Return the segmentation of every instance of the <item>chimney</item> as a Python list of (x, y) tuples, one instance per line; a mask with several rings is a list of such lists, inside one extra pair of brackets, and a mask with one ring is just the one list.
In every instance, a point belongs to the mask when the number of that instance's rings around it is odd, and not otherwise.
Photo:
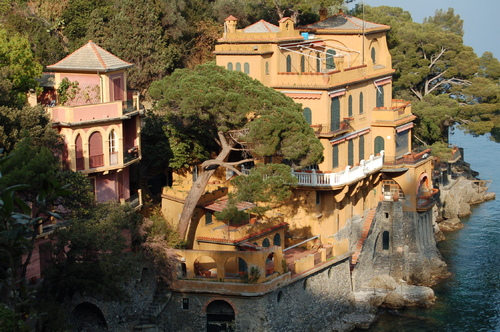
[(327, 17), (328, 13), (328, 9), (326, 8), (320, 8), (319, 12), (320, 20), (321, 21), (325, 20)]

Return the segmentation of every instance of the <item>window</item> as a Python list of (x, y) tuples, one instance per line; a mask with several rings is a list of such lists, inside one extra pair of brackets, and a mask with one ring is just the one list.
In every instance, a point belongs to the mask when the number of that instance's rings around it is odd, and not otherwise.
[(270, 242), (268, 238), (265, 238), (262, 243), (262, 247), (270, 247)]
[(236, 71), (241, 71), (241, 65), (238, 61), (236, 64)]
[(269, 62), (266, 61), (265, 66), (265, 74), (268, 75), (269, 75)]
[(333, 97), (331, 103), (331, 122), (330, 129), (332, 132), (337, 130), (340, 129), (340, 102), (338, 97)]
[(249, 63), (245, 63), (244, 66), (244, 73), (248, 75), (250, 74), (250, 67)]
[(384, 144), (385, 146), (384, 138), (380, 136), (377, 136), (374, 141), (374, 154), (376, 155), (380, 153), (381, 151), (385, 149)]
[(409, 130), (405, 130), (396, 134), (396, 156), (400, 156), (408, 152), (409, 138), (408, 140), (409, 134), (408, 136)]
[(227, 69), (230, 71), (234, 70), (233, 69), (233, 65), (230, 61), (227, 66)]
[(333, 145), (332, 158), (332, 168), (334, 169), (338, 167), (339, 165), (338, 145), (336, 144), (337, 145)]
[(291, 72), (292, 70), (292, 60), (290, 55), (287, 55), (286, 58), (286, 72)]
[(281, 237), (279, 233), (275, 234), (275, 235), (273, 239), (273, 245), (277, 246), (281, 246)]
[(372, 47), (371, 50), (371, 57), (373, 64), (376, 64), (376, 51), (374, 47)]
[(205, 225), (209, 225), (213, 223), (213, 216), (211, 212), (209, 211), (208, 210), (205, 214)]
[(316, 70), (318, 73), (321, 72), (321, 57), (319, 52), (317, 52), (316, 55)]
[(389, 242), (390, 238), (389, 237), (389, 233), (388, 231), (384, 231), (382, 235), (383, 246), (383, 250), (388, 250), (389, 248)]
[(113, 100), (111, 101), (119, 101), (123, 100), (123, 95), (122, 78), (116, 78), (112, 80), (113, 84)]
[(78, 135), (75, 141), (76, 157), (76, 169), (79, 170), (83, 170), (85, 167), (83, 148), (83, 144), (82, 140), (81, 135)]
[(322, 204), (321, 203), (321, 195), (319, 191), (316, 191), (315, 200), (316, 205)]
[(353, 145), (353, 140), (349, 140), (348, 143), (348, 165), (353, 166), (354, 166), (354, 158)]
[(383, 107), (384, 105), (384, 91), (383, 86), (379, 86), (377, 87), (376, 100), (376, 107)]
[(385, 200), (394, 200), (392, 199), (396, 196), (395, 195), (400, 199), (398, 200), (403, 200), (405, 198), (404, 193), (402, 189), (396, 181), (392, 180), (383, 180), (382, 185), (382, 193), (383, 195)]
[(99, 132), (96, 132), (92, 133), (89, 139), (89, 156), (90, 168), (94, 168), (104, 166), (104, 160), (102, 136)]
[(110, 165), (114, 165), (118, 163), (118, 156), (117, 137), (116, 132), (112, 129), (109, 135), (109, 149)]
[(304, 117), (306, 121), (310, 126), (312, 123), (312, 113), (310, 108), (305, 108), (303, 111), (303, 112)]
[(326, 69), (329, 70), (335, 69), (334, 55), (335, 56), (337, 51), (330, 49), (325, 53), (327, 53), (326, 58)]
[(303, 54), (301, 57), (301, 72), (305, 72), (306, 71), (305, 66), (306, 68), (305, 57)]
[(359, 139), (359, 161), (364, 160), (364, 147), (365, 143), (364, 140), (364, 136), (360, 136)]
[(352, 117), (353, 115), (353, 99), (351, 94), (348, 99), (348, 117)]
[(364, 93), (360, 92), (359, 97), (359, 114), (363, 114), (364, 112), (364, 107), (363, 94)]

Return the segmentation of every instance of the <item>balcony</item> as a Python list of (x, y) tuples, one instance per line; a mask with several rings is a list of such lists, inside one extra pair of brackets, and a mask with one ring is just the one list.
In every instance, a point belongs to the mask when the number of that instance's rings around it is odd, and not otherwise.
[(127, 114), (132, 113), (138, 110), (135, 100), (129, 100), (125, 101), (119, 101), (104, 103), (91, 104), (75, 106), (65, 106), (59, 105), (46, 108), (51, 116), (53, 122), (66, 123), (81, 122), (94, 121), (117, 118)]
[(359, 165), (352, 167), (348, 165), (344, 171), (333, 173), (334, 172), (306, 171), (298, 170), (291, 172), (298, 180), (298, 186), (315, 187), (334, 187), (343, 186), (355, 182), (364, 178), (368, 175), (380, 170), (384, 164), (384, 153), (382, 150), (379, 156), (372, 156), (367, 160), (362, 160)]
[(344, 120), (339, 123), (338, 128), (339, 129), (332, 129), (333, 126), (330, 124), (318, 124), (312, 125), (309, 127), (313, 128), (315, 135), (320, 138), (329, 138), (343, 134), (344, 134), (350, 131), (352, 118), (344, 118)]
[(398, 125), (402, 122), (406, 122), (405, 119), (406, 117), (410, 121), (412, 121), (414, 117), (411, 111), (411, 104), (409, 101), (399, 100), (392, 100), (392, 105), (389, 107), (379, 107), (374, 109), (372, 113), (373, 119), (376, 125), (380, 125), (390, 123), (394, 123)]
[(430, 158), (431, 149), (427, 148), (420, 149), (415, 149), (411, 152), (398, 157), (392, 158), (391, 159), (385, 158), (384, 162), (384, 166), (389, 166), (404, 167), (405, 165), (409, 165), (413, 166), (421, 162)]
[(436, 199), (438, 192), (439, 194), (439, 189), (433, 188), (432, 189), (426, 192), (421, 193), (418, 195), (417, 210), (418, 211), (424, 211), (428, 210), (433, 207), (436, 203)]

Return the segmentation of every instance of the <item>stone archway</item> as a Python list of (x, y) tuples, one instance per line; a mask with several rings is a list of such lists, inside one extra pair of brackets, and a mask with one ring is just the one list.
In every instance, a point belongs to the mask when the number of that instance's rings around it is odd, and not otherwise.
[(210, 303), (207, 307), (206, 311), (207, 315), (207, 332), (231, 332), (235, 331), (235, 312), (232, 306), (227, 302), (223, 300), (215, 300)]
[(73, 313), (73, 319), (76, 327), (78, 331), (88, 331), (103, 332), (108, 331), (108, 327), (104, 316), (101, 310), (95, 305), (89, 302), (84, 302), (79, 304), (74, 308)]

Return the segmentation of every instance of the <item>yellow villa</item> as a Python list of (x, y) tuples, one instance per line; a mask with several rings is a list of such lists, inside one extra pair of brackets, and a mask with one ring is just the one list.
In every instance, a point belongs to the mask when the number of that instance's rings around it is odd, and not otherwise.
[[(183, 317), (195, 314), (194, 323), (240, 330), (275, 330), (284, 324), (301, 324), (298, 317), (302, 315), (320, 315), (333, 325), (347, 312), (354, 301), (353, 293), (367, 281), (358, 271), (376, 266), (393, 277), (410, 282), (421, 278), (413, 262), (405, 261), (408, 257), (434, 257), (435, 251), (426, 249), (435, 245), (432, 230), (432, 209), (436, 192), (431, 181), (432, 165), (429, 150), (412, 151), (412, 131), (414, 116), (409, 102), (392, 99), (392, 63), (386, 40), (387, 26), (366, 21), (341, 13), (306, 26), (296, 27), (292, 19), (284, 17), (277, 26), (263, 20), (242, 29), (237, 28), (238, 21), (233, 15), (226, 19), (223, 36), (218, 40), (215, 50), (217, 64), (229, 70), (241, 71), (303, 105), (303, 115), (324, 147), (324, 162), (292, 173), (298, 181), (291, 198), (262, 219), (249, 214), (248, 221), (236, 225), (215, 218), (214, 213), (225, 207), (233, 173), (224, 169), (217, 170), (198, 205), (187, 235), (188, 249), (178, 250), (179, 270), (172, 284), (173, 295), (171, 323), (181, 327)], [(200, 170), (195, 166), (190, 177), (174, 175), (172, 186), (164, 188), (162, 196), (162, 209), (165, 216), (175, 224), (182, 210), (185, 197)], [(289, 321), (280, 316), (280, 303), (296, 298), (315, 303), (318, 292), (328, 294), (328, 307), (311, 305), (313, 309), (297, 308), (288, 313)], [(249, 320), (248, 309), (258, 304), (268, 309), (271, 302), (273, 311), (256, 309), (255, 315), (263, 319)], [(399, 259), (403, 262), (396, 267), (386, 267), (387, 261)], [(251, 206), (251, 202), (241, 202), (237, 207), (243, 211)], [(265, 157), (260, 162), (273, 162), (273, 157)], [(335, 310), (336, 318), (331, 318), (331, 310)], [(326, 326), (316, 326), (320, 331)]]

